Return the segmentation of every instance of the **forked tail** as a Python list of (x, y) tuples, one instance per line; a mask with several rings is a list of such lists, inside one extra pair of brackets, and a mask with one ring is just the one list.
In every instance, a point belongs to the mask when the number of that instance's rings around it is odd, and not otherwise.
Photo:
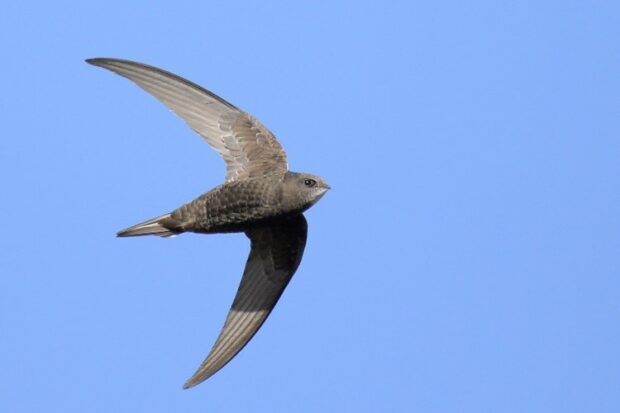
[(156, 235), (162, 237), (167, 237), (178, 234), (179, 232), (172, 229), (174, 226), (169, 213), (164, 215), (160, 216), (122, 230), (117, 233), (118, 237), (142, 236), (147, 235)]

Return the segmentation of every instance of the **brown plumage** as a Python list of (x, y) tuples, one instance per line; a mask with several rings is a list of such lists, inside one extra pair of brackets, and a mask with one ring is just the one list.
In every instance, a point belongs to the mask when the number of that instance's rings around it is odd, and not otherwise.
[(241, 350), (259, 329), (277, 302), (301, 261), (307, 237), (307, 225), (303, 212), (319, 200), (330, 187), (319, 177), (309, 174), (289, 172), (286, 154), (274, 135), (257, 120), (206, 89), (173, 74), (151, 66), (125, 60), (99, 58), (86, 60), (91, 64), (105, 68), (129, 79), (159, 100), (177, 114), (225, 159), (226, 169), (225, 183), (173, 211), (118, 232), (119, 237), (154, 235), (165, 237), (185, 232), (210, 233), (244, 232), (251, 241), (251, 249), (238, 291), (220, 334), (207, 357), (192, 377), (185, 383), (184, 388), (192, 387), (216, 373)]

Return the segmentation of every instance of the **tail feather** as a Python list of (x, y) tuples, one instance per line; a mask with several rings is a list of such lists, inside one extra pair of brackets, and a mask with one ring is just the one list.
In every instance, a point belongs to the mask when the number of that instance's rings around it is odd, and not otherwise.
[(166, 226), (166, 221), (171, 222), (170, 214), (166, 214), (161, 216), (160, 216), (122, 230), (117, 233), (118, 237), (142, 236), (147, 235), (156, 235), (162, 237), (169, 237), (177, 234), (178, 232)]

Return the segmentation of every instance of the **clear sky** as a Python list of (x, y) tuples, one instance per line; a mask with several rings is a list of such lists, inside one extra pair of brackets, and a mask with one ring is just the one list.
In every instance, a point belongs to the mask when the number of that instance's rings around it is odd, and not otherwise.
[[(1, 231), (0, 236), (0, 411), (5, 412), (527, 412), (620, 412), (620, 2), (604, 1), (276, 2), (108, 2), (7, 2), (0, 14), (2, 136), (0, 140)], [(117, 239), (115, 231), (169, 211), (222, 182), (225, 166), (215, 152), (157, 101), (125, 79), (82, 62), (87, 57), (128, 58), (159, 66), (199, 83), (261, 119), (276, 134), (288, 152), (291, 169), (322, 175), (334, 188), (308, 213), (309, 237), (303, 262), (268, 322), (244, 351), (217, 375), (192, 390), (180, 388), (207, 354), (232, 301), (250, 247), (245, 235), (185, 235), (173, 238)]]

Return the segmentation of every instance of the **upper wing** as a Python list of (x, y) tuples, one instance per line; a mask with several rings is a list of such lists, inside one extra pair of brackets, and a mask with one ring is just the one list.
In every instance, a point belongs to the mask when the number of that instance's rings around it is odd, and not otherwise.
[(132, 61), (107, 58), (87, 59), (88, 63), (105, 68), (129, 79), (159, 100), (183, 119), (186, 123), (206, 140), (224, 159), (227, 165), (226, 182), (274, 173), (285, 173), (288, 168), (286, 154), (274, 135), (255, 118), (237, 108), (228, 102), (200, 86), (164, 70)]
[(191, 378), (184, 384), (184, 388), (190, 388), (202, 382), (214, 374), (230, 361), (249, 341), (259, 329), (268, 316), (295, 272), (302, 258), (307, 236), (307, 222), (302, 214), (280, 221), (268, 227), (256, 228), (245, 233), (251, 239), (251, 250), (238, 291), (221, 332), (207, 357)]

